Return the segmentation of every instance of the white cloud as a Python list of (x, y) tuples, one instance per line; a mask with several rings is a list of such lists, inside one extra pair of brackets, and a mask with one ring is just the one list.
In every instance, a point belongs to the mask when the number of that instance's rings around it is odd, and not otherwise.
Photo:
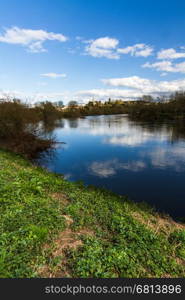
[(177, 172), (184, 172), (185, 168), (185, 151), (184, 146), (183, 144), (179, 144), (176, 148), (176, 146), (169, 148), (158, 148), (158, 147), (151, 152), (149, 153), (144, 153), (145, 157), (147, 156), (150, 158), (152, 166), (155, 168), (160, 169), (172, 168), (173, 169)]
[(46, 77), (55, 79), (58, 78), (65, 78), (67, 75), (63, 73), (64, 74), (50, 73), (45, 73), (41, 74), (42, 77)]
[(148, 62), (142, 65), (143, 68), (152, 68), (158, 70), (158, 71), (173, 72), (173, 68), (172, 63), (171, 61), (164, 61), (160, 62), (150, 63)]
[(69, 100), (70, 96), (70, 92), (66, 91), (62, 91), (64, 92), (55, 92), (51, 93), (53, 92), (47, 93), (48, 92), (44, 93), (36, 93), (31, 95), (30, 98), (32, 103), (34, 103), (40, 101), (45, 101), (47, 100), (53, 102), (61, 100), (65, 102), (67, 102)]
[(133, 161), (125, 163), (121, 165), (122, 169), (128, 170), (133, 172), (137, 172), (142, 170), (146, 168), (147, 167), (145, 163), (143, 161), (139, 161), (140, 160), (136, 161)]
[[(157, 54), (157, 58), (160, 59), (173, 59), (184, 58), (185, 56), (185, 52), (176, 52), (176, 50), (172, 48), (168, 48), (170, 49), (164, 49), (158, 52)], [(183, 47), (180, 48), (183, 49)]]
[(120, 58), (119, 54), (117, 54), (115, 50), (119, 42), (117, 39), (107, 37), (103, 37), (95, 40), (85, 41), (89, 44), (85, 47), (86, 54), (90, 55), (94, 57), (105, 57), (109, 59), (118, 59)]
[(22, 91), (10, 90), (5, 90), (1, 91), (0, 89), (0, 98), (7, 99), (17, 98), (27, 102), (27, 103), (32, 104), (36, 102), (45, 101), (47, 100), (53, 102), (61, 100), (65, 102), (63, 103), (67, 103), (70, 100), (72, 96), (70, 92), (69, 91), (55, 92), (45, 92), (27, 93)]
[(56, 40), (60, 42), (65, 42), (68, 38), (62, 34), (58, 33), (49, 32), (42, 30), (25, 29), (17, 27), (12, 27), (10, 28), (5, 30), (4, 34), (0, 34), (0, 42), (8, 43), (13, 44), (18, 44), (27, 47), (27, 49), (31, 52), (44, 52), (47, 50), (43, 47), (43, 43), (48, 40)]
[(124, 48), (119, 48), (117, 51), (118, 53), (123, 54), (131, 54), (131, 56), (138, 56), (147, 57), (151, 55), (153, 51), (153, 48), (152, 47), (145, 44), (136, 44), (132, 46), (128, 46)]
[[(104, 88), (84, 90), (80, 90), (73, 92), (68, 91), (45, 93), (23, 93), (15, 91), (1, 91), (2, 96), (6, 95), (11, 97), (18, 97), (22, 99), (29, 99), (29, 102), (32, 103), (39, 101), (47, 100), (54, 101), (62, 100), (66, 103), (72, 99), (81, 102), (83, 101), (85, 103), (92, 99), (101, 100), (106, 100), (110, 97), (112, 99), (117, 99), (130, 100), (139, 98), (145, 94), (149, 94), (155, 97), (162, 95), (168, 95), (176, 91), (181, 90), (185, 90), (185, 78), (183, 79), (167, 81), (168, 80), (152, 80), (135, 76), (130, 76), (132, 77), (114, 78), (105, 79), (101, 80), (105, 83), (115, 88)], [(59, 73), (57, 76), (52, 75), (48, 77), (57, 78)], [(60, 75), (59, 77), (63, 77), (61, 73)], [(50, 74), (49, 72), (45, 74)], [(40, 85), (45, 85), (43, 84), (41, 83)]]
[(109, 116), (99, 116), (95, 118), (89, 118), (80, 123), (79, 129), (82, 134), (87, 133), (93, 136), (102, 136), (102, 144), (111, 144), (112, 146), (127, 147), (139, 147), (151, 142), (158, 145), (159, 141), (161, 143), (171, 140), (172, 133), (166, 125), (162, 126), (159, 131), (158, 129), (151, 131), (139, 125), (137, 126), (133, 126), (133, 122), (129, 120), (127, 116), (113, 115)]
[(112, 160), (103, 162), (94, 162), (89, 166), (89, 170), (92, 174), (97, 176), (106, 178), (112, 176), (116, 174), (116, 168), (117, 160), (115, 159)]
[(179, 63), (174, 65), (173, 70), (173, 72), (176, 72), (185, 73), (185, 61), (181, 63)]
[(119, 146), (128, 146), (132, 147), (133, 146), (137, 146), (141, 144), (143, 144), (149, 140), (150, 140), (151, 137), (145, 132), (142, 134), (139, 130), (133, 131), (135, 130), (131, 130), (131, 132), (132, 134), (125, 133), (127, 134), (120, 136), (113, 136), (110, 138), (105, 139), (104, 142), (108, 144)]
[(0, 90), (0, 99), (8, 99), (17, 98), (22, 99), (24, 97), (26, 98), (24, 93), (20, 91), (14, 90)]
[[(103, 79), (102, 81), (106, 84), (117, 87), (128, 87), (135, 90), (128, 90), (131, 96), (132, 91), (133, 93), (134, 94), (139, 93), (143, 95), (144, 94), (151, 94), (170, 93), (174, 92), (178, 90), (185, 90), (185, 79), (176, 80), (170, 81), (163, 81), (151, 80), (144, 78), (142, 78), (137, 76), (133, 76), (131, 77), (119, 78)], [(124, 91), (126, 90), (121, 90)]]
[(153, 51), (152, 47), (145, 44), (137, 44), (123, 48), (119, 48), (117, 49), (119, 42), (117, 39), (113, 38), (106, 37), (102, 37), (95, 40), (91, 40), (85, 41), (83, 42), (88, 44), (85, 49), (86, 53), (94, 57), (105, 57), (111, 59), (118, 59), (120, 58), (120, 54), (130, 54), (133, 56), (138, 56), (147, 57), (151, 55)]
[(141, 66), (144, 68), (149, 68), (156, 69), (158, 71), (170, 72), (179, 73), (185, 73), (185, 62), (177, 63), (175, 64), (170, 61), (163, 61), (159, 62), (151, 63), (148, 62)]
[(129, 170), (133, 172), (137, 172), (142, 170), (146, 168), (146, 164), (142, 161), (131, 161), (122, 163), (117, 159), (111, 159), (113, 160), (101, 161), (96, 161), (91, 164), (88, 169), (93, 175), (105, 178), (115, 175), (119, 170)]
[(103, 79), (101, 80), (104, 84), (116, 87), (121, 87), (125, 86), (131, 88), (139, 89), (147, 87), (151, 84), (151, 80), (143, 78), (136, 76), (132, 76), (130, 77), (117, 78)]
[(107, 49), (115, 49), (119, 42), (117, 39), (106, 37), (102, 37), (104, 38), (99, 38), (95, 40), (92, 42), (93, 46), (102, 48)]
[(143, 95), (143, 93), (137, 91), (118, 89), (93, 89), (89, 90), (83, 90), (76, 92), (76, 96), (79, 97), (87, 98), (88, 101), (90, 97), (103, 100), (108, 98), (111, 97), (112, 99), (121, 98), (137, 98)]

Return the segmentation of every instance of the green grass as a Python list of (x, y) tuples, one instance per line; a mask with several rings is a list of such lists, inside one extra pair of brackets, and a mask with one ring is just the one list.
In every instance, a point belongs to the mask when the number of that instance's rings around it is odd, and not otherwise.
[[(149, 206), (136, 204), (123, 197), (118, 196), (105, 190), (98, 189), (91, 187), (87, 188), (81, 183), (74, 183), (64, 180), (61, 176), (50, 173), (40, 168), (32, 166), (29, 162), (17, 155), (8, 152), (0, 151), (0, 212), (1, 216), (0, 229), (0, 277), (40, 277), (39, 269), (46, 265), (58, 270), (62, 268), (64, 261), (68, 268), (71, 277), (185, 277), (185, 225), (177, 223), (166, 217), (162, 217), (156, 213)], [(84, 242), (80, 247), (65, 249), (65, 256), (53, 256), (52, 251), (58, 235), (65, 231), (67, 225), (63, 215), (68, 215), (74, 220), (69, 229)], [(77, 235), (83, 228), (93, 234)], [(68, 202), (62, 201), (63, 197), (68, 199)], [(57, 193), (60, 197), (52, 197)]]
[(46, 174), (40, 169), (32, 168), (28, 162), (15, 155), (6, 153), (1, 151), (0, 154), (0, 213), (1, 217), (0, 228), (0, 277), (30, 277), (35, 276), (35, 272), (37, 268), (45, 259), (41, 251), (43, 243), (48, 242), (59, 230), (63, 230), (65, 226), (65, 222), (61, 214), (61, 209), (59, 203), (51, 198), (48, 193), (56, 190), (59, 179), (51, 174)]

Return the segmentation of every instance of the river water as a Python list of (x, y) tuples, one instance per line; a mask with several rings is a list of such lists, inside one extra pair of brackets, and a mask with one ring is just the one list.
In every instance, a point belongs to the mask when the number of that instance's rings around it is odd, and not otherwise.
[(66, 144), (58, 144), (52, 156), (48, 158), (45, 154), (38, 160), (38, 164), (58, 173), (64, 174), (65, 178), (72, 181), (82, 180), (84, 183), (106, 188), (122, 195), (126, 195), (134, 201), (139, 202), (143, 201), (148, 203), (155, 207), (158, 211), (164, 212), (175, 218), (185, 217), (185, 133), (171, 122), (160, 124), (154, 124), (146, 122), (141, 123), (130, 121), (126, 115), (109, 115), (107, 116), (94, 116), (83, 118), (63, 120), (52, 131), (57, 141), (64, 142)]

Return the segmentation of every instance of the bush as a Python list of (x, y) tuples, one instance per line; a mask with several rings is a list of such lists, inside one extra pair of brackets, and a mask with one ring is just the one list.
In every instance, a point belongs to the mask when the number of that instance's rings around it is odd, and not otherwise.
[(24, 104), (19, 101), (6, 101), (4, 100), (0, 102), (0, 147), (9, 150), (22, 154), (27, 157), (32, 157), (40, 151), (48, 149), (54, 142), (50, 139), (43, 139), (40, 131), (38, 128), (38, 115), (35, 110), (30, 109), (27, 105)]

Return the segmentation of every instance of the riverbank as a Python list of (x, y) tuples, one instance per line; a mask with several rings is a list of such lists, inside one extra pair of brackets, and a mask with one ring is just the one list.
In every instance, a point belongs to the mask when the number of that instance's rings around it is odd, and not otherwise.
[(185, 118), (185, 92), (180, 91), (171, 95), (165, 102), (163, 97), (159, 98), (155, 100), (150, 96), (145, 95), (139, 99), (135, 101), (113, 100), (109, 99), (109, 100), (102, 103), (101, 101), (90, 101), (86, 104), (82, 106), (78, 105), (78, 103), (74, 101), (73, 105), (68, 105), (68, 107), (58, 108), (61, 112), (61, 116), (65, 118), (97, 115), (125, 114), (128, 114), (132, 120), (145, 121), (156, 122), (167, 121), (167, 120), (171, 121), (175, 120), (184, 124)]
[(48, 172), (41, 168), (33, 166), (30, 162), (15, 154), (0, 150), (0, 179), (1, 221), (0, 230), (1, 234), (0, 243), (0, 277), (185, 277), (185, 224), (178, 223), (166, 216), (159, 215), (146, 205), (133, 203), (127, 199), (104, 190), (97, 189), (93, 187), (86, 188), (80, 183), (73, 183), (65, 180), (61, 176)]
[(158, 123), (158, 122), (171, 121), (169, 122), (176, 121), (183, 135), (185, 131), (185, 93), (178, 93), (172, 95), (168, 102), (156, 102), (144, 101), (145, 98), (141, 101), (108, 100), (103, 103), (100, 101), (90, 101), (84, 105), (78, 105), (78, 103), (64, 107), (55, 105), (47, 101), (31, 107), (17, 99), (12, 100), (2, 99), (0, 101), (0, 147), (20, 154), (29, 159), (37, 156), (40, 152), (48, 150), (54, 145), (54, 141), (51, 136), (49, 139), (49, 133), (57, 126), (62, 126), (62, 123), (65, 118), (70, 119), (82, 118), (87, 116), (106, 115), (127, 114), (130, 120), (141, 122), (146, 121)]

